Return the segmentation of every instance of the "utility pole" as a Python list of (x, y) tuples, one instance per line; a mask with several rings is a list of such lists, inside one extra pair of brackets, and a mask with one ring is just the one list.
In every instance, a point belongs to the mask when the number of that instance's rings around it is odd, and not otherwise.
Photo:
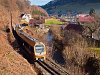
[(10, 7), (10, 14), (11, 26), (11, 30), (13, 28), (12, 23), (12, 0), (11, 0)]

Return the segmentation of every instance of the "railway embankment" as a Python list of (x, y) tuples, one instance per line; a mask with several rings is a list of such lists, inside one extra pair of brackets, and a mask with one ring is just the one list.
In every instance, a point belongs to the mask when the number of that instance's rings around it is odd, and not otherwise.
[[(14, 49), (15, 47), (19, 46), (15, 44), (18, 44), (14, 42), (16, 42), (11, 31), (11, 26), (10, 22), (11, 24), (10, 20), (11, 22), (11, 17), (10, 13), (12, 13), (13, 20), (13, 24), (14, 26), (17, 22), (18, 25), (19, 21), (19, 16), (23, 11), (29, 13), (31, 12), (29, 11), (33, 11), (34, 8), (35, 10), (38, 9), (38, 11), (43, 12), (44, 14), (44, 10), (43, 10), (37, 6), (35, 6), (31, 7), (31, 6), (28, 1), (29, 0), (25, 1), (27, 0), (0, 0), (0, 75), (36, 75), (36, 73), (32, 67), (32, 65), (31, 67), (27, 60), (23, 58), (20, 54), (15, 51)], [(10, 33), (8, 33), (6, 33), (6, 28), (4, 27), (8, 26), (10, 28), (10, 32), (9, 32), (9, 28), (7, 31), (8, 32)], [(11, 46), (14, 46), (14, 48), (13, 47)], [(32, 10), (31, 9), (32, 7)]]
[(16, 54), (16, 50), (15, 52), (13, 48), (10, 44), (9, 41), (12, 41), (7, 39), (9, 38), (7, 37), (10, 37), (6, 35), (9, 34), (1, 30), (0, 31), (0, 75), (15, 75), (13, 74), (18, 75), (33, 75), (34, 74), (35, 75), (36, 73), (32, 68), (29, 63), (28, 63), (26, 59), (25, 59), (20, 55), (17, 53)]

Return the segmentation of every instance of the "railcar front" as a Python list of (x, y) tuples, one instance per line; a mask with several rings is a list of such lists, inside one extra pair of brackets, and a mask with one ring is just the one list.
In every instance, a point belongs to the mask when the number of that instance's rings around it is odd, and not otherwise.
[(46, 59), (46, 52), (45, 45), (41, 42), (37, 42), (34, 47), (34, 51), (36, 60), (42, 60), (42, 61)]

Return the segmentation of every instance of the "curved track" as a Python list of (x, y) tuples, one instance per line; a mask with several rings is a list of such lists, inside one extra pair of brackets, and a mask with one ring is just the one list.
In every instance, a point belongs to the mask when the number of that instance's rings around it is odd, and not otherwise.
[[(38, 60), (39, 61), (35, 62), (35, 65), (41, 66), (42, 67), (41, 70), (45, 72), (44, 75), (46, 74), (49, 75), (71, 75), (67, 73), (69, 72), (65, 72), (67, 71), (63, 68), (59, 66), (53, 62), (48, 59), (46, 61), (42, 61)], [(45, 70), (43, 70), (43, 69), (44, 69)]]
[(59, 72), (60, 75), (71, 75), (67, 72), (66, 71), (62, 66), (61, 68), (61, 66), (56, 64), (53, 60), (47, 58), (46, 61), (48, 63), (58, 72)]
[[(44, 60), (46, 61), (41, 61), (39, 60), (35, 62), (35, 65), (37, 65), (41, 67), (42, 68), (42, 72), (45, 72), (44, 75), (69, 75), (65, 70), (55, 64), (55, 63), (48, 59)], [(17, 42), (21, 45), (22, 45), (21, 41), (23, 42), (24, 40), (18, 36), (18, 35), (14, 29), (12, 27), (12, 30), (13, 34), (17, 41), (19, 41), (20, 39), (20, 42)], [(33, 38), (29, 39), (31, 38), (28, 39), (32, 41), (31, 39)], [(25, 36), (25, 35), (24, 34), (24, 36)]]
[(37, 60), (39, 61), (35, 62), (35, 64), (39, 64), (45, 71), (47, 73), (50, 75), (62, 75), (54, 69), (49, 65), (43, 61)]
[[(35, 62), (35, 65), (41, 66), (44, 72), (45, 69), (45, 74), (43, 75), (70, 75), (60, 67), (58, 66), (53, 62), (48, 59), (44, 60), (46, 61), (41, 61), (39, 60)], [(16, 37), (18, 39), (16, 40), (20, 40), (18, 38), (20, 37)], [(14, 33), (16, 33), (15, 31)]]

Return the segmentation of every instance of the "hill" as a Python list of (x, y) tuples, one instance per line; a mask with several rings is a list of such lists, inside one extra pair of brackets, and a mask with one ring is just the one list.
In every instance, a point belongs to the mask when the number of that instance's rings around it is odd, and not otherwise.
[(10, 44), (9, 46), (9, 43), (7, 39), (8, 36), (5, 34), (7, 33), (5, 33), (0, 30), (0, 75), (36, 75), (36, 73), (32, 68), (30, 65), (22, 56), (15, 52), (11, 46)]
[(43, 11), (43, 9), (36, 6), (36, 8), (31, 6), (29, 1), (27, 0), (0, 0), (0, 75), (36, 75), (36, 72), (35, 72), (27, 61), (28, 60), (26, 60), (20, 55), (16, 52), (10, 44), (15, 41), (14, 37), (13, 37), (11, 32), (9, 33), (7, 33), (5, 32), (5, 28), (6, 26), (10, 28), (10, 25), (11, 17), (10, 13), (12, 13), (13, 21), (13, 25), (19, 23), (19, 17), (21, 13), (28, 13), (32, 14), (31, 11), (32, 13), (33, 9), (38, 10), (43, 13), (45, 14), (45, 12), (47, 16), (48, 15), (44, 9)]
[(41, 16), (39, 15), (44, 16), (48, 16), (48, 14), (43, 8), (33, 5), (31, 6), (31, 10), (33, 17), (36, 15)]
[(94, 8), (97, 12), (100, 11), (100, 7), (99, 9), (100, 5), (100, 1), (98, 0), (53, 0), (51, 1), (45, 5), (41, 7), (47, 10), (49, 14), (56, 13), (66, 13), (68, 11), (81, 12), (79, 11), (86, 12), (87, 12), (91, 9), (89, 8)]
[(34, 7), (29, 4), (31, 3), (27, 0), (9, 0), (11, 1), (7, 0), (0, 0), (0, 17), (1, 15), (0, 20), (0, 26), (3, 26), (1, 24), (5, 25), (9, 23), (10, 23), (10, 12), (12, 12), (13, 22), (14, 23), (19, 23), (19, 17), (21, 13), (28, 13), (32, 14), (32, 12), (35, 8), (35, 11), (38, 10), (43, 13), (47, 16), (48, 15), (46, 11), (41, 8), (37, 6), (34, 6)]

